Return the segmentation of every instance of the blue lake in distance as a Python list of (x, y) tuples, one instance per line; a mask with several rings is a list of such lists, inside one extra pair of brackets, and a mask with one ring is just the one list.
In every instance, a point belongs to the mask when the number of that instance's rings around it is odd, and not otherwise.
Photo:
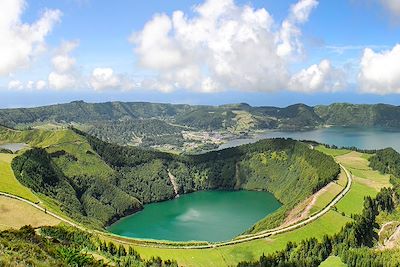
[(330, 127), (307, 131), (283, 132), (285, 131), (267, 131), (261, 134), (257, 134), (255, 138), (243, 139), (238, 139), (232, 140), (220, 146), (220, 149), (256, 142), (258, 140), (268, 138), (276, 138), (281, 137), (286, 138), (290, 138), (298, 140), (311, 140), (326, 144), (339, 146), (350, 147), (354, 146), (363, 149), (381, 149), (391, 147), (400, 152), (400, 130), (394, 130), (379, 128), (361, 128), (339, 127)]

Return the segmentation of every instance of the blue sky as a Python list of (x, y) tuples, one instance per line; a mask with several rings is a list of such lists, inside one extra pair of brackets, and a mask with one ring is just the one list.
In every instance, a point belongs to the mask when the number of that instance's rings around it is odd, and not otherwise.
[[(0, 9), (9, 11), (0, 22), (0, 32), (5, 32), (0, 39), (0, 56), (7, 59), (0, 63), (0, 107), (33, 106), (66, 102), (82, 99), (89, 102), (120, 101), (141, 101), (204, 104), (220, 104), (236, 102), (245, 102), (255, 105), (270, 105), (283, 106), (300, 102), (313, 105), (337, 102), (400, 104), (400, 45), (400, 23), (396, 19), (400, 14), (400, 4), (395, 0), (337, 0), (333, 1), (321, 0), (241, 1), (237, 0), (171, 1), (154, 0), (150, 1), (62, 0), (3, 0)], [(183, 12), (180, 20), (176, 19), (177, 9)], [(22, 32), (25, 26), (29, 26), (28, 32)]]

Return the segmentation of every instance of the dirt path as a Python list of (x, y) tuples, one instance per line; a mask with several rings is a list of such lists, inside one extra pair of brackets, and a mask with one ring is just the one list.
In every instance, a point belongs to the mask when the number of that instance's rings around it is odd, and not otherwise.
[(395, 248), (400, 241), (400, 226), (398, 226), (392, 235), (386, 240), (384, 242), (383, 247), (382, 245), (381, 249), (391, 249)]
[(336, 183), (332, 182), (327, 185), (302, 202), (302, 203), (296, 206), (289, 214), (282, 225), (279, 227), (284, 227), (289, 226), (305, 219), (310, 216), (310, 212), (311, 210), (314, 206), (318, 198), (329, 189), (329, 187), (336, 185), (334, 184)]
[(177, 197), (179, 197), (179, 187), (176, 181), (176, 179), (174, 175), (172, 175), (172, 174), (169, 170), (168, 168), (167, 172), (168, 170), (168, 175), (171, 182), (173, 186), (176, 198)]
[(387, 223), (383, 224), (378, 233), (378, 236), (381, 236), (381, 234), (389, 224), (390, 225), (398, 222), (396, 221), (391, 221), (389, 222), (385, 222)]

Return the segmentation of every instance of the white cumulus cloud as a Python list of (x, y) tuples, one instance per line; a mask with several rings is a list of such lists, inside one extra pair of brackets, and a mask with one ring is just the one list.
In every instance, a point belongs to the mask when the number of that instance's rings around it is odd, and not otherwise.
[(59, 90), (66, 89), (70, 89), (76, 86), (76, 80), (74, 76), (74, 75), (67, 73), (63, 73), (51, 72), (48, 77), (49, 86), (53, 89)]
[(120, 86), (120, 81), (119, 77), (115, 75), (113, 69), (111, 68), (95, 68), (92, 73), (91, 79), (90, 82), (91, 86), (96, 90), (101, 90), (109, 88), (116, 88)]
[(72, 69), (76, 62), (76, 59), (71, 57), (69, 54), (71, 52), (79, 45), (77, 41), (70, 41), (72, 42), (67, 42), (63, 43), (57, 54), (51, 59), (54, 68), (56, 72), (62, 73), (67, 72)]
[(329, 92), (334, 92), (343, 89), (347, 85), (345, 73), (341, 70), (333, 67), (329, 60), (322, 60), (319, 64), (315, 64), (306, 69), (304, 69), (299, 72), (291, 77), (289, 84), (289, 89), (293, 91), (310, 92), (316, 92), (320, 91)]
[(95, 68), (92, 72), (89, 82), (92, 88), (96, 90), (107, 90), (111, 89), (130, 90), (140, 86), (139, 84), (135, 83), (129, 79), (125, 76), (120, 74), (116, 74), (112, 68)]
[(38, 80), (37, 82), (36, 80), (35, 87), (37, 90), (42, 90), (46, 88), (47, 86), (47, 82), (43, 80)]
[(302, 33), (299, 27), (303, 23), (307, 22), (311, 12), (318, 4), (318, 0), (302, 0), (293, 5), (292, 4), (288, 18), (283, 21), (279, 35), (279, 43), (277, 49), (278, 55), (283, 56), (290, 56), (300, 54), (302, 53), (303, 48), (300, 38)]
[(319, 3), (315, 0), (300, 0), (291, 8), (287, 19), (278, 27), (267, 10), (263, 8), (256, 9), (248, 5), (240, 6), (235, 4), (234, 0), (208, 0), (193, 8), (193, 17), (181, 11), (176, 11), (170, 16), (163, 14), (156, 15), (148, 22), (140, 32), (134, 33), (130, 39), (135, 46), (134, 50), (141, 66), (154, 73), (154, 78), (143, 81), (142, 85), (150, 88), (169, 92), (179, 88), (205, 92), (212, 92), (233, 89), (252, 91), (271, 91), (286, 88), (290, 77), (288, 66), (294, 54), (301, 53), (302, 47), (300, 39), (301, 33), (299, 26), (307, 21), (311, 12)]
[(34, 81), (30, 80), (26, 82), (23, 82), (19, 80), (14, 79), (14, 80), (9, 81), (8, 85), (8, 89), (15, 90), (33, 90), (37, 89), (38, 90), (42, 90), (46, 88), (47, 86), (47, 82), (43, 80)]
[(45, 46), (45, 38), (51, 31), (56, 23), (60, 21), (61, 15), (61, 11), (57, 10), (45, 10), (38, 20), (30, 24), (21, 21), (21, 17), (26, 6), (26, 2), (23, 0), (0, 0), (0, 7), (1, 12), (0, 21), (0, 75), (7, 75), (11, 72), (21, 67), (27, 66), (31, 61)]
[(361, 67), (359, 75), (360, 90), (363, 92), (381, 94), (400, 93), (400, 44), (396, 44), (393, 49), (380, 52), (375, 52), (369, 48), (365, 49), (361, 61)]
[(28, 81), (26, 84), (26, 88), (30, 90), (33, 89), (35, 84), (34, 81)]
[(11, 80), (8, 84), (8, 89), (15, 89), (20, 90), (24, 88), (23, 83), (21, 81), (17, 80)]
[(79, 80), (79, 75), (75, 69), (76, 59), (70, 55), (72, 51), (78, 47), (79, 43), (78, 41), (66, 41), (68, 42), (63, 42), (52, 59), (53, 71), (49, 74), (48, 79), (48, 84), (50, 88), (58, 90), (66, 89), (70, 89), (78, 86)]
[(400, 16), (400, 1), (398, 0), (379, 0), (384, 7), (394, 15), (396, 16)]

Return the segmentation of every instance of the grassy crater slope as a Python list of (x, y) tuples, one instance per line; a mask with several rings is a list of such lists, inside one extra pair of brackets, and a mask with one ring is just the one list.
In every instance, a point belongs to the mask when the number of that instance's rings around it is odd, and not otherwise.
[(12, 164), (17, 179), (24, 185), (36, 192), (51, 198), (60, 206), (62, 211), (78, 221), (101, 227), (106, 225), (121, 217), (141, 209), (143, 204), (171, 199), (175, 194), (168, 172), (177, 178), (178, 192), (182, 194), (200, 190), (222, 189), (227, 190), (267, 190), (273, 193), (283, 204), (282, 208), (272, 217), (261, 222), (252, 229), (253, 232), (277, 225), (283, 220), (287, 211), (297, 203), (336, 178), (340, 170), (332, 158), (318, 151), (310, 149), (308, 145), (292, 140), (279, 139), (263, 140), (254, 144), (196, 155), (176, 155), (133, 147), (125, 147), (107, 143), (76, 130), (46, 131), (42, 130), (18, 131), (3, 129), (0, 133), (0, 139), (4, 142), (26, 142), (36, 147), (15, 158)]

